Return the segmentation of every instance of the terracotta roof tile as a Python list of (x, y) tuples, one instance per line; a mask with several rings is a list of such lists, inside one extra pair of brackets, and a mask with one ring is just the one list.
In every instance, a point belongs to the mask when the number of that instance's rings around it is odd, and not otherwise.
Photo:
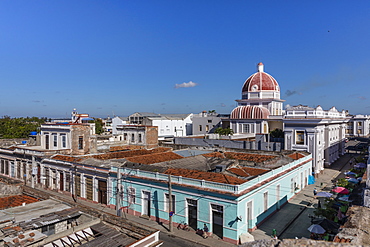
[(337, 236), (336, 235), (333, 241), (333, 242), (340, 243), (351, 243), (352, 240), (350, 238), (346, 239), (348, 238), (341, 238)]
[(145, 149), (143, 148), (145, 147), (141, 146), (126, 145), (122, 146), (113, 146), (109, 148), (110, 153), (111, 152), (122, 151), (130, 150), (134, 150)]
[(12, 196), (0, 198), (0, 210), (1, 210), (18, 206), (21, 206), (23, 202), (24, 203), (28, 204), (39, 201), (35, 198), (30, 196), (24, 195), (15, 195), (13, 196)]
[(78, 162), (82, 160), (81, 158), (73, 157), (74, 156), (60, 155), (55, 155), (57, 156), (53, 156), (53, 159), (62, 161), (73, 162)]
[(206, 172), (194, 170), (184, 169), (179, 168), (175, 169), (171, 168), (167, 170), (166, 170), (165, 174), (170, 174), (176, 176), (180, 176), (190, 178), (205, 180), (220, 183), (231, 184), (236, 185), (244, 183), (246, 180), (223, 174), (222, 173)]
[(113, 159), (119, 159), (137, 156), (155, 153), (160, 153), (165, 152), (170, 150), (170, 148), (165, 148), (161, 147), (159, 148), (158, 148), (147, 150), (146, 149), (134, 150), (125, 151), (115, 152), (103, 154), (95, 155), (91, 156), (92, 158), (104, 160)]
[(297, 160), (303, 157), (305, 157), (303, 154), (299, 153), (294, 153), (287, 156), (291, 158), (293, 158), (291, 159)]
[(259, 175), (269, 171), (271, 170), (265, 169), (256, 168), (248, 167), (232, 167), (234, 168), (229, 168), (228, 171), (233, 173), (237, 175), (237, 176), (248, 177)]
[(243, 160), (253, 162), (259, 163), (262, 162), (275, 158), (277, 156), (269, 155), (252, 154), (246, 153), (229, 152), (225, 152), (225, 157), (231, 159)]
[(219, 158), (225, 158), (225, 155), (223, 153), (217, 152), (213, 152), (211, 153), (203, 154), (204, 157), (209, 157), (214, 158), (212, 157)]
[(158, 163), (168, 161), (179, 159), (181, 159), (185, 158), (173, 152), (162, 152), (164, 153), (159, 153), (144, 155), (139, 156), (131, 157), (126, 158), (128, 161), (136, 163), (146, 164), (146, 165)]

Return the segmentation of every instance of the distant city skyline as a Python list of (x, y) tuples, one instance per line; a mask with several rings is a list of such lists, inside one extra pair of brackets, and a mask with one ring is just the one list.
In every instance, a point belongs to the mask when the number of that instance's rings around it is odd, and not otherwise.
[(277, 80), (281, 89), (281, 99), (286, 100), (284, 105), (306, 105), (313, 107), (320, 105), (327, 110), (334, 105), (339, 111), (347, 110), (352, 114), (370, 114), (370, 85), (367, 81), (370, 75), (370, 52), (367, 45), (370, 38), (370, 3), (365, 1), (226, 1), (28, 1), (0, 1), (0, 78), (3, 88), (0, 93), (0, 114), (14, 117), (31, 116), (57, 118), (68, 118), (75, 107), (79, 113), (89, 113), (91, 117), (127, 116), (135, 112), (151, 112), (163, 114), (180, 113), (197, 113), (210, 110), (227, 114), (238, 104), (234, 101), (241, 98), (241, 91), (244, 81), (256, 71), (258, 62), (264, 63), (264, 70)]

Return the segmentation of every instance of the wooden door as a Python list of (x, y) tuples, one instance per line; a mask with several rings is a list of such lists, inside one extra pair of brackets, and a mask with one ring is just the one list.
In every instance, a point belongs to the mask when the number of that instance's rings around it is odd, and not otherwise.
[(75, 193), (76, 197), (81, 197), (81, 180), (80, 175), (76, 174), (74, 178), (75, 178)]
[(49, 149), (49, 135), (45, 135), (45, 149)]
[(107, 204), (107, 185), (106, 181), (100, 180), (98, 180), (98, 202), (103, 204)]
[(64, 191), (64, 173), (62, 172), (60, 172), (59, 179), (60, 177), (59, 181), (60, 185), (59, 183), (59, 189), (62, 191)]
[(16, 174), (17, 172), (16, 177), (20, 179), (21, 179), (21, 168), (22, 164), (21, 161), (16, 161), (17, 163), (16, 162), (17, 166), (17, 171)]
[(86, 177), (86, 198), (89, 200), (93, 200), (93, 178), (91, 177)]
[(47, 168), (45, 168), (45, 184), (46, 188), (50, 188), (50, 180), (49, 169)]

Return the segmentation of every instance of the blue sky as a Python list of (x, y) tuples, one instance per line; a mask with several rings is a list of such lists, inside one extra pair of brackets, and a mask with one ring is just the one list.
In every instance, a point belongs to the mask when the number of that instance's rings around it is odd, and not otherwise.
[(0, 80), (2, 87), (0, 94), (0, 115), (25, 116), (69, 117), (73, 108), (95, 117), (126, 116), (138, 111), (161, 113), (198, 113), (204, 110), (215, 110), (220, 113), (229, 113), (236, 105), (235, 100), (241, 98), (241, 89), (245, 80), (256, 71), (256, 63), (263, 62), (267, 73), (271, 74), (278, 82), (281, 88), (281, 98), (286, 100), (285, 104), (295, 105), (300, 104), (311, 106), (321, 105), (325, 109), (335, 106), (338, 110), (347, 109), (353, 114), (370, 114), (370, 68), (370, 1), (364, 1), (214, 1), (67, 1), (24, 1), (2, 0), (0, 4)]

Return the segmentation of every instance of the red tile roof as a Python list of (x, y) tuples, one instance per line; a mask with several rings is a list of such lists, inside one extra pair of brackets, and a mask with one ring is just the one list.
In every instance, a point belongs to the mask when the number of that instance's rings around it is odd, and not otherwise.
[(291, 159), (297, 160), (303, 157), (305, 157), (303, 154), (299, 153), (294, 153), (287, 156), (291, 158), (293, 158)]
[(263, 162), (267, 160), (270, 160), (276, 157), (277, 156), (269, 155), (252, 154), (246, 153), (229, 152), (225, 152), (225, 154), (226, 158), (233, 159), (249, 161), (258, 163)]
[(184, 177), (197, 179), (210, 181), (214, 182), (221, 183), (236, 185), (246, 182), (246, 180), (223, 174), (222, 173), (206, 172), (194, 170), (184, 169), (179, 168), (175, 169), (171, 168), (167, 170), (166, 170), (165, 174), (170, 174), (176, 176), (180, 176)]
[(229, 168), (228, 171), (233, 173), (237, 175), (238, 176), (247, 177), (259, 175), (269, 171), (271, 170), (265, 169), (256, 168), (248, 167), (232, 167), (234, 168)]
[(105, 160), (110, 159), (118, 159), (137, 156), (143, 155), (156, 153), (160, 153), (165, 152), (170, 150), (170, 148), (166, 148), (160, 147), (161, 148), (157, 148), (148, 150), (144, 149), (136, 150), (125, 151), (108, 153), (104, 154), (94, 155), (89, 157), (91, 157), (97, 159)]
[(352, 239), (348, 238), (341, 238), (337, 236), (336, 235), (333, 241), (333, 242), (340, 243), (351, 243)]
[(35, 198), (30, 196), (24, 195), (14, 195), (16, 196), (12, 196), (0, 198), (0, 210), (1, 210), (18, 206), (19, 206), (23, 205), (21, 204), (24, 203), (28, 204), (39, 201)]
[(136, 163), (147, 164), (147, 165), (152, 164), (168, 161), (179, 159), (181, 159), (185, 158), (173, 152), (162, 152), (164, 153), (159, 153), (144, 155), (139, 156), (131, 157), (126, 158), (128, 161)]
[(73, 157), (74, 156), (62, 155), (57, 155), (53, 157), (53, 159), (62, 161), (73, 162), (78, 162), (82, 160), (81, 158)]
[(224, 154), (219, 152), (213, 152), (211, 153), (203, 154), (204, 157), (209, 157), (222, 158), (226, 158)]
[[(282, 175), (287, 173), (308, 162), (312, 161), (312, 159), (308, 159), (310, 160), (305, 161), (278, 174), (270, 178), (244, 190), (240, 194), (236, 194), (230, 191), (222, 191), (214, 189), (200, 187), (195, 185), (179, 184), (173, 181), (173, 184), (177, 184), (182, 187), (187, 187), (196, 189), (200, 190), (209, 191), (222, 194), (226, 194), (237, 197), (250, 192), (258, 188), (262, 185), (272, 181)], [(173, 168), (166, 170), (165, 174), (170, 174), (176, 176), (181, 176), (191, 178), (202, 179), (213, 182), (229, 183), (224, 181), (220, 182), (220, 179), (214, 177), (213, 175), (210, 179), (206, 179), (203, 177), (199, 176), (200, 171), (189, 170), (185, 169), (174, 169)], [(163, 181), (150, 178), (141, 177), (137, 176), (131, 176), (133, 177), (145, 180), (159, 182), (163, 182)], [(244, 180), (230, 176), (224, 175), (228, 178), (237, 180), (240, 185), (248, 180)], [(197, 174), (193, 176), (187, 172), (182, 172), (184, 171), (196, 172)], [(209, 174), (214, 175), (218, 174), (218, 176), (223, 174), (214, 173), (210, 172), (203, 172)]]
[(122, 146), (113, 146), (109, 148), (109, 151), (112, 152), (121, 151), (130, 150), (134, 150), (145, 149), (143, 148), (145, 147), (141, 146), (126, 145)]

